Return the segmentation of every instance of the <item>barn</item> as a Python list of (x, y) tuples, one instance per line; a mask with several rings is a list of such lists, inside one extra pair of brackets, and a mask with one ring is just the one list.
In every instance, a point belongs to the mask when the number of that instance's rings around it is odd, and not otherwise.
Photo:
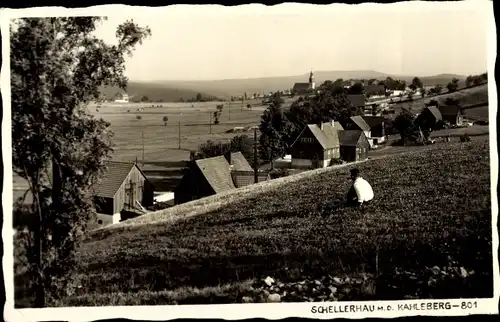
[(153, 205), (154, 191), (152, 184), (148, 180), (145, 175), (135, 163), (131, 163), (114, 161), (108, 161), (106, 164), (107, 169), (101, 179), (93, 188), (94, 199), (96, 210), (98, 216), (99, 224), (109, 224), (116, 223), (122, 220), (122, 213), (140, 211), (144, 208)]
[(366, 160), (367, 156), (370, 146), (368, 140), (363, 131), (359, 130), (345, 130), (340, 132), (340, 153), (342, 160), (349, 162), (359, 161)]

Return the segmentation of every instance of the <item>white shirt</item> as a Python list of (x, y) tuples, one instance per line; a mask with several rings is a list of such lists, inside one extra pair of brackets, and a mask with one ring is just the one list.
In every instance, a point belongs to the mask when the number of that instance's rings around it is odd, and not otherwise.
[(354, 182), (353, 186), (356, 193), (357, 194), (358, 202), (361, 203), (372, 200), (374, 196), (374, 193), (372, 188), (370, 184), (364, 179), (360, 177), (358, 177)]

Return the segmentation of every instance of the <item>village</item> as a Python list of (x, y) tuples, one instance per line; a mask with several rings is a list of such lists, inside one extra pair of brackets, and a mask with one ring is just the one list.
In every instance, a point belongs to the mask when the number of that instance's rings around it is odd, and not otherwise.
[[(240, 188), (286, 175), (296, 174), (305, 171), (367, 160), (374, 151), (378, 155), (401, 137), (397, 134), (388, 135), (387, 130), (391, 131), (393, 119), (390, 101), (401, 100), (403, 95), (412, 95), (412, 89), (387, 93), (384, 85), (352, 80), (343, 82), (342, 87), (347, 91), (353, 86), (363, 85), (363, 94), (347, 94), (353, 111), (362, 110), (362, 115), (355, 115), (345, 119), (335, 119), (317, 124), (307, 124), (289, 147), (286, 154), (266, 163), (255, 164), (257, 158), (258, 126), (234, 127), (233, 133), (243, 130), (255, 134), (253, 142), (254, 157), (248, 159), (239, 151), (221, 151), (220, 155), (198, 159), (192, 151), (188, 167), (184, 169), (182, 178), (172, 191), (157, 191), (138, 162), (107, 161), (107, 171), (100, 182), (95, 188), (95, 200), (97, 216), (97, 227), (114, 224), (152, 212), (231, 190)], [(465, 118), (463, 106), (452, 100), (450, 104), (439, 105), (435, 99), (428, 99), (424, 109), (415, 114), (415, 123), (419, 125), (419, 134), (412, 139), (411, 145), (420, 145), (433, 144), (437, 140), (430, 138), (431, 131), (445, 128), (465, 128), (473, 126), (473, 121)], [(320, 91), (316, 86), (312, 71), (308, 82), (295, 84), (289, 92), (296, 98), (311, 96)], [(117, 102), (127, 103), (127, 96)], [(449, 141), (451, 137), (447, 136), (441, 139)], [(291, 94), (279, 93), (284, 97)], [(488, 102), (483, 102), (479, 105), (484, 106)]]
[[(120, 16), (19, 17), (9, 10), (10, 38), (10, 83), (9, 109), (11, 134), (6, 145), (13, 161), (6, 173), (8, 207), (6, 236), (12, 236), (11, 299), (15, 311), (28, 308), (207, 304), (325, 302), (388, 301), (451, 299), (457, 303), (467, 298), (487, 300), (494, 296), (494, 255), (492, 191), (497, 174), (491, 170), (494, 122), (491, 95), (493, 77), (486, 58), (485, 18), (472, 8), (443, 15), (429, 8), (416, 16), (412, 9), (395, 16), (391, 10), (374, 14), (330, 12), (325, 7), (311, 15), (282, 13), (263, 15), (228, 7), (215, 16), (190, 6), (193, 19), (184, 19), (169, 6), (163, 16), (136, 13), (134, 8)], [(368, 24), (377, 28), (358, 28), (353, 19)], [(389, 41), (380, 45), (381, 28)], [(402, 31), (413, 38), (398, 37)]]

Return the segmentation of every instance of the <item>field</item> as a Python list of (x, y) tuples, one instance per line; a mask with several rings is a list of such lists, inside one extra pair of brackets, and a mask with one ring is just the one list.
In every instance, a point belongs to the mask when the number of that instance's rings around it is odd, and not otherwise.
[(315, 293), (324, 287), (333, 291), (327, 283), (334, 283), (337, 300), (425, 298), (487, 297), (492, 295), (491, 212), (489, 150), (487, 137), (476, 137), (472, 143), (450, 143), (421, 147), (417, 151), (375, 159), (356, 165), (375, 188), (376, 202), (365, 215), (341, 205), (334, 206), (332, 202), (341, 199), (348, 188), (348, 167), (326, 170), (262, 193), (249, 194), (222, 207), (197, 216), (176, 221), (95, 231), (83, 244), (78, 255), (77, 293), (60, 301), (58, 305), (123, 305), (183, 303), (225, 303), (241, 301), (243, 295), (259, 302), (268, 291), (253, 283), (269, 276), (275, 278), (283, 301), (304, 300), (282, 290), (297, 287), (296, 282), (312, 281), (316, 289), (306, 288), (309, 298), (322, 299)]
[(414, 113), (418, 113), (425, 107), (425, 103), (427, 103), (431, 100), (437, 100), (441, 104), (443, 104), (447, 98), (454, 98), (459, 100), (461, 106), (467, 106), (481, 103), (485, 103), (485, 106), (480, 108), (483, 116), (486, 112), (486, 118), (488, 114), (488, 84), (484, 84), (476, 87), (468, 88), (452, 93), (447, 93), (436, 96), (425, 97), (424, 99), (418, 98), (411, 101), (403, 101), (399, 104), (399, 98), (394, 98), (394, 103), (392, 106), (396, 113), (391, 115), (395, 118), (402, 109), (411, 109)]
[[(241, 133), (225, 133), (235, 127), (258, 125), (260, 121), (260, 116), (265, 108), (259, 100), (246, 100), (243, 106), (241, 102), (232, 102), (230, 106), (225, 102), (219, 125), (210, 124), (210, 118), (219, 102), (181, 103), (139, 103), (119, 104), (109, 103), (101, 107), (97, 113), (95, 106), (90, 106), (89, 111), (94, 115), (111, 123), (111, 129), (114, 133), (114, 148), (113, 159), (121, 161), (133, 161), (137, 160), (154, 185), (157, 191), (170, 191), (180, 179), (181, 174), (180, 170), (184, 167), (185, 161), (189, 159), (189, 151), (198, 149), (199, 145), (209, 140), (220, 141), (228, 141), (237, 134), (245, 134), (253, 138), (253, 131), (248, 131)], [(166, 127), (163, 121), (164, 116), (169, 117)], [(248, 109), (246, 104), (251, 104), (252, 108)], [(142, 166), (143, 155), (146, 163)], [(179, 146), (179, 131), (180, 133), (180, 149)], [(285, 104), (292, 104), (288, 100)], [(137, 110), (143, 108), (142, 112)], [(139, 115), (141, 119), (137, 119)]]

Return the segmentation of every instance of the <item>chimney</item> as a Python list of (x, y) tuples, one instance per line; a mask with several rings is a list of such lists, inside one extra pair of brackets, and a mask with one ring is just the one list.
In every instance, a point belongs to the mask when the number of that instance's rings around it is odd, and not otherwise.
[(334, 127), (335, 122), (332, 118), (331, 122), (331, 126)]
[(323, 130), (324, 129), (323, 122), (321, 122), (320, 125), (320, 129)]

